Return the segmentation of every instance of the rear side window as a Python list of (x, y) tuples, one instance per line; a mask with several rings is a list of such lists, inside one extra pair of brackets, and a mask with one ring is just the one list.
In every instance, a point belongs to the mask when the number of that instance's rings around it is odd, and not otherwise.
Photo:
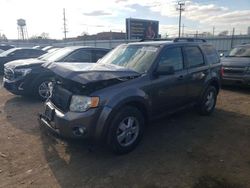
[(185, 47), (184, 49), (188, 64), (189, 69), (190, 68), (204, 65), (204, 59), (201, 51), (198, 47), (194, 46), (189, 46), (191, 47)]
[(29, 54), (29, 56), (36, 57), (40, 56), (45, 53), (47, 53), (40, 50), (31, 50), (26, 52), (28, 53), (26, 54)]
[(175, 71), (182, 70), (183, 68), (183, 60), (182, 51), (180, 47), (175, 47), (177, 48), (170, 48), (164, 49), (160, 58), (159, 62), (159, 66), (173, 66)]
[(92, 62), (92, 58), (91, 54), (92, 55), (90, 50), (86, 50), (80, 49), (81, 50), (76, 50), (78, 51), (74, 52), (64, 59), (64, 62)]
[(98, 50), (93, 50), (94, 56), (94, 62), (95, 62), (102, 58), (108, 51)]
[(209, 45), (204, 45), (203, 48), (203, 50), (209, 63), (211, 64), (215, 64), (220, 62), (220, 59), (218, 54), (216, 50), (213, 46)]

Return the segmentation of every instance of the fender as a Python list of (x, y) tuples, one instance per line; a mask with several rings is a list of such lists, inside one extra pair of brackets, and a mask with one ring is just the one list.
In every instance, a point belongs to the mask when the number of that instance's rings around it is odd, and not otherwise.
[(149, 101), (148, 96), (144, 91), (137, 88), (133, 88), (126, 90), (126, 93), (122, 92), (121, 92), (111, 97), (111, 99), (107, 102), (103, 108), (102, 112), (97, 122), (95, 134), (95, 138), (99, 140), (103, 140), (104, 139), (109, 128), (109, 126), (112, 120), (115, 115), (123, 106), (131, 104), (140, 104), (145, 110), (146, 116), (150, 117), (149, 116), (150, 114), (149, 110), (149, 106), (150, 106), (147, 101)]

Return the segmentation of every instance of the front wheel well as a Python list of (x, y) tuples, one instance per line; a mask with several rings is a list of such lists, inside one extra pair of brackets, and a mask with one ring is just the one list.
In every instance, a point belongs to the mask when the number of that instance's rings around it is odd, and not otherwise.
[(130, 101), (125, 103), (121, 105), (120, 105), (113, 109), (111, 113), (105, 123), (104, 128), (102, 132), (102, 136), (100, 137), (105, 138), (107, 137), (108, 129), (109, 131), (109, 126), (111, 122), (119, 110), (127, 106), (133, 107), (139, 110), (142, 114), (144, 118), (145, 124), (146, 125), (147, 125), (149, 118), (148, 112), (146, 107), (142, 102), (136, 101)]
[(218, 95), (220, 89), (220, 85), (218, 81), (214, 80), (212, 81), (211, 81), (209, 85), (212, 86), (214, 86), (216, 89)]
[(132, 101), (127, 103), (126, 103), (122, 106), (129, 106), (137, 108), (142, 114), (144, 118), (146, 123), (148, 122), (148, 112), (146, 107), (143, 103), (136, 101)]

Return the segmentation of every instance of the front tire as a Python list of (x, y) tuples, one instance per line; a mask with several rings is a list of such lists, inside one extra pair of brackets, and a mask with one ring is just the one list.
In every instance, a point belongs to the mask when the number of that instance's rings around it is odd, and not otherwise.
[(50, 93), (49, 84), (50, 83), (52, 82), (52, 78), (40, 78), (34, 85), (34, 90), (35, 88), (34, 95), (35, 97), (43, 101), (47, 100), (48, 97), (50, 97)]
[(213, 86), (209, 86), (204, 93), (199, 104), (198, 109), (200, 114), (203, 115), (210, 115), (214, 110), (216, 104), (217, 98), (217, 93), (218, 93), (215, 87)]
[(144, 122), (145, 124), (144, 118), (142, 114), (138, 109), (134, 107), (127, 106), (122, 109), (122, 110), (118, 111), (111, 123), (111, 126), (108, 133), (108, 145), (109, 147), (114, 153), (119, 154), (124, 154), (129, 152), (133, 150), (138, 144), (142, 138), (144, 130)]

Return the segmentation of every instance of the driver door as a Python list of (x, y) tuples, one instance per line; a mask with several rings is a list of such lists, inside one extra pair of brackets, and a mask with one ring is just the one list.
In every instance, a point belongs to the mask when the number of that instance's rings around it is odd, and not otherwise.
[(188, 73), (186, 68), (185, 70), (182, 48), (180, 47), (170, 47), (163, 49), (158, 62), (158, 71), (164, 66), (172, 66), (174, 70), (174, 73), (170, 75), (158, 75), (153, 81), (151, 90), (152, 92), (152, 99), (153, 115), (159, 115), (162, 113), (166, 113), (167, 111), (171, 111), (183, 105), (187, 102), (187, 79)]

